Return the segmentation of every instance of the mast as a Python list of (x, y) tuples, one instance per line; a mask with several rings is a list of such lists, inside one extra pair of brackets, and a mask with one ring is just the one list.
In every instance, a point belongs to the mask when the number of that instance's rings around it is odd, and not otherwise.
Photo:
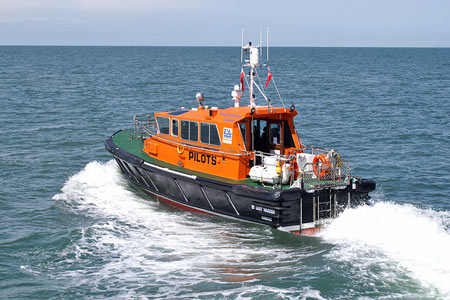
[(250, 84), (249, 93), (250, 93), (249, 97), (250, 101), (250, 105), (251, 107), (255, 107), (254, 85), (254, 73), (255, 75), (254, 68), (254, 62), (252, 62), (252, 56), (254, 48), (252, 47), (251, 42), (249, 43), (250, 49)]
[[(256, 107), (255, 98), (255, 89), (257, 89), (265, 100), (266, 100), (269, 107), (271, 107), (270, 99), (266, 95), (264, 88), (257, 71), (256, 72), (256, 67), (266, 66), (268, 69), (269, 64), (269, 29), (268, 26), (266, 32), (267, 46), (267, 50), (266, 52), (267, 60), (265, 64), (261, 63), (261, 56), (263, 55), (262, 42), (262, 30), (259, 31), (259, 46), (252, 45), (252, 42), (248, 42), (248, 44), (244, 46), (243, 41), (244, 33), (242, 28), (241, 45), (241, 69), (244, 75), (241, 76), (241, 82), (244, 76), (246, 80), (249, 79), (248, 83), (249, 93), (249, 105), (252, 109)], [(244, 69), (248, 69), (249, 70), (247, 74), (244, 73)], [(278, 94), (279, 93), (274, 81), (273, 81)], [(279, 96), (281, 101), (283, 102), (280, 95)], [(270, 70), (268, 70), (270, 76)], [(258, 80), (258, 83), (255, 81)], [(243, 87), (243, 81), (242, 84)]]
[(243, 67), (248, 67), (249, 69), (249, 97), (250, 107), (255, 107), (254, 85), (255, 83), (255, 67), (260, 66), (259, 51), (259, 46), (254, 46), (250, 41), (246, 46), (242, 47), (245, 53), (248, 57), (248, 58), (243, 61)]

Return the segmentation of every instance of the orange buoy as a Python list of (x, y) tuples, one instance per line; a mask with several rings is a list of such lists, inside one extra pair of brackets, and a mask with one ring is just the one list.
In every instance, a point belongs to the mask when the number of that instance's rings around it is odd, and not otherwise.
[(313, 170), (315, 175), (318, 176), (319, 176), (318, 169), (319, 171), (319, 162), (321, 163), (320, 170), (321, 170), (320, 175), (321, 179), (326, 173), (329, 173), (331, 165), (326, 155), (324, 154), (318, 154), (314, 157), (313, 162)]

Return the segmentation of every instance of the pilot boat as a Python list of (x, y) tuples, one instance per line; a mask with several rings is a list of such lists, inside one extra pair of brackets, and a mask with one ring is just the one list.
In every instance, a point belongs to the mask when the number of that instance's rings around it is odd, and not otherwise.
[[(281, 107), (274, 107), (267, 96), (266, 89), (269, 83), (276, 86), (267, 63), (261, 64), (262, 47), (249, 44), (241, 46), (241, 69), (240, 84), (234, 86), (232, 94), (234, 105), (227, 108), (209, 107), (204, 104), (203, 94), (196, 93), (197, 107), (133, 116), (134, 130), (119, 130), (105, 141), (105, 147), (114, 157), (121, 171), (128, 180), (158, 199), (176, 207), (194, 212), (218, 216), (271, 226), (280, 230), (300, 235), (313, 235), (347, 207), (366, 203), (370, 198), (369, 193), (374, 190), (376, 185), (374, 181), (351, 175), (349, 162), (343, 159), (335, 149), (303, 145), (294, 124), (294, 118), (298, 113), (293, 105), (286, 109), (283, 101)], [(268, 75), (265, 87), (258, 78), (257, 68), (267, 67)], [(249, 104), (241, 107), (240, 102), (244, 89), (248, 88)], [(256, 104), (256, 90), (266, 102), (263, 106)]]

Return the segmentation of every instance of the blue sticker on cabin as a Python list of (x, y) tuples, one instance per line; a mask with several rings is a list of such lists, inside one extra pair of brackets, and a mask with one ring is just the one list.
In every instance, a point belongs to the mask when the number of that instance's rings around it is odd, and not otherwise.
[(224, 128), (223, 133), (224, 140), (225, 139), (232, 139), (232, 130), (227, 128)]

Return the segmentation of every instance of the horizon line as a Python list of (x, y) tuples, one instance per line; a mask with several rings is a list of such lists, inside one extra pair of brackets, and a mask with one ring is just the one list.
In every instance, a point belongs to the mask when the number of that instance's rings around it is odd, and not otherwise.
[[(0, 44), (0, 47), (190, 47), (194, 48), (199, 47), (215, 47), (219, 48), (234, 47), (239, 48), (242, 46), (230, 45), (112, 45), (114, 44), (109, 45), (71, 44)], [(314, 46), (310, 45), (296, 46), (289, 46), (273, 45), (268, 48), (450, 48), (450, 46), (444, 46), (446, 45), (438, 46), (354, 46)]]

